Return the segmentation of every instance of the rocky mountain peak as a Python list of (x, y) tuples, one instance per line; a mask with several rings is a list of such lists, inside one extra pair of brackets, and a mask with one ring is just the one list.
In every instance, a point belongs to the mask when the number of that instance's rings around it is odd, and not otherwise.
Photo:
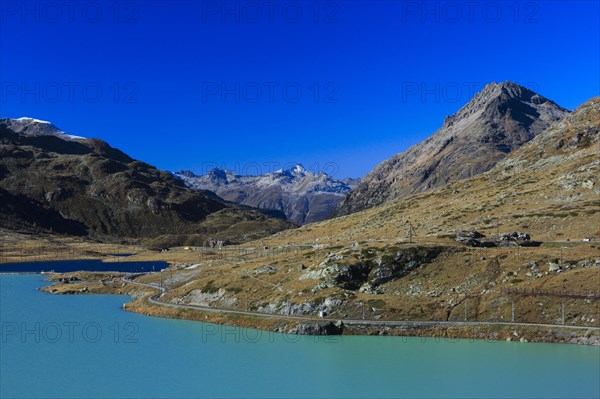
[(467, 106), (473, 102), (480, 104), (485, 104), (493, 101), (498, 98), (505, 99), (513, 98), (525, 101), (529, 101), (532, 97), (537, 96), (541, 98), (540, 96), (531, 90), (519, 84), (509, 81), (506, 81), (498, 83), (494, 82), (489, 83), (479, 92), (478, 92)]
[(294, 168), (291, 169), (291, 172), (295, 174), (303, 176), (310, 172), (300, 163), (297, 163)]
[(356, 189), (351, 192), (338, 206), (334, 215), (343, 215), (378, 205), (384, 202), (441, 186), (488, 171), (509, 153), (519, 148), (569, 113), (566, 109), (527, 88), (509, 81), (488, 84), (455, 114), (445, 119), (442, 127), (427, 139), (381, 163), (363, 179)]
[(286, 169), (282, 168), (275, 171), (273, 175), (282, 176), (288, 176), (294, 178), (299, 178), (311, 175), (314, 175), (310, 171), (305, 168), (301, 163), (298, 163), (294, 166)]
[(562, 118), (568, 111), (550, 100), (519, 84), (509, 81), (505, 81), (498, 83), (492, 82), (484, 86), (482, 90), (474, 95), (470, 101), (453, 115), (446, 118), (442, 127), (450, 127), (474, 115), (475, 117), (492, 118), (500, 114), (504, 115), (506, 112), (517, 113), (528, 115), (532, 119), (536, 117), (535, 110), (530, 106), (543, 106), (557, 119)]
[(209, 173), (209, 177), (212, 179), (225, 180), (227, 180), (227, 175), (232, 173), (219, 167), (217, 167), (212, 169)]

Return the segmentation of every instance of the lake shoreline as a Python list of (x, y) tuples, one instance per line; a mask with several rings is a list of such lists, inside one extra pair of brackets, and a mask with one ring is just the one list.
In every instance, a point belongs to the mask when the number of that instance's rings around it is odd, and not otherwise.
[(173, 303), (158, 304), (150, 300), (158, 295), (158, 288), (136, 285), (123, 279), (130, 274), (122, 273), (88, 272), (78, 273), (58, 273), (50, 275), (47, 281), (53, 283), (40, 289), (46, 292), (57, 295), (102, 294), (128, 295), (133, 299), (122, 306), (124, 310), (156, 317), (206, 322), (226, 326), (257, 329), (272, 332), (306, 335), (353, 335), (376, 336), (428, 337), (436, 339), (458, 339), (558, 343), (600, 346), (600, 329), (591, 327), (584, 328), (536, 325), (491, 325), (484, 322), (454, 326), (444, 325), (444, 321), (421, 321), (401, 322), (397, 325), (365, 321), (343, 322), (345, 320), (313, 317), (308, 315), (293, 319), (285, 315), (270, 314), (260, 315), (229, 313), (225, 311), (175, 308)]

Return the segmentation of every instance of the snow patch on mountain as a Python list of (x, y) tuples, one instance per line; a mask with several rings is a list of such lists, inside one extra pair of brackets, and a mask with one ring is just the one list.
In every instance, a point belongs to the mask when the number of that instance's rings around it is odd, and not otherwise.
[(51, 124), (50, 122), (37, 119), (28, 117), (20, 117), (22, 118), (17, 118), (16, 120), (23, 123), (30, 123), (32, 122), (44, 124)]
[(49, 136), (57, 137), (61, 139), (70, 141), (73, 140), (85, 140), (85, 137), (68, 134), (61, 130), (50, 122), (29, 117), (21, 117), (16, 119), (8, 118), (0, 118), (0, 122), (5, 123), (10, 129), (19, 134), (30, 137)]

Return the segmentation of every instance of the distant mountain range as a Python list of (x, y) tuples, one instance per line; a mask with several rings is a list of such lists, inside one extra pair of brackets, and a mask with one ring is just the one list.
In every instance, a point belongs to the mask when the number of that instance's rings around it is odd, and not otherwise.
[(354, 188), (358, 185), (359, 179), (350, 179), (338, 180), (323, 172), (313, 173), (305, 168), (300, 163), (289, 169), (281, 169), (271, 173), (254, 176), (244, 176), (219, 168), (212, 169), (207, 175), (196, 175), (190, 171), (182, 171), (174, 174), (180, 178), (190, 187), (199, 190), (208, 190), (214, 192), (225, 200), (261, 209), (271, 209), (283, 212), (290, 221), (296, 224), (301, 225), (322, 220), (329, 216), (340, 200)]
[(364, 177), (356, 189), (350, 192), (338, 205), (332, 216), (340, 216), (373, 207), (389, 201), (435, 188), (485, 172), (491, 169), (511, 152), (517, 149), (569, 113), (569, 111), (550, 100), (516, 83), (507, 81), (500, 83), (489, 83), (453, 116), (447, 117), (441, 128), (428, 139), (381, 163)]
[(146, 163), (134, 159), (103, 141), (70, 135), (48, 122), (29, 118), (10, 119), (2, 117), (0, 125), (0, 221), (3, 228), (35, 233), (50, 232), (86, 236), (101, 240), (130, 239), (154, 239), (167, 244), (199, 243), (211, 238), (239, 242), (262, 237), (293, 226), (278, 215), (226, 202), (212, 193), (189, 189), (181, 180)]
[[(312, 173), (301, 165), (257, 176), (243, 176), (217, 167), (204, 176), (186, 170), (171, 174), (134, 159), (103, 141), (67, 134), (49, 122), (29, 118), (0, 118), (0, 227), (34, 232), (42, 231), (89, 236), (102, 241), (138, 237), (170, 244), (200, 242), (209, 238), (240, 242), (261, 237), (293, 226), (285, 218), (298, 226), (363, 210), (403, 197), (411, 196), (489, 171), (510, 154), (521, 148), (553, 124), (565, 118), (570, 112), (552, 101), (516, 83), (489, 83), (454, 115), (446, 118), (441, 128), (428, 139), (381, 163), (363, 179), (338, 180), (325, 173)], [(553, 143), (551, 148), (570, 145), (566, 137), (563, 143)], [(539, 156), (546, 157), (550, 149), (543, 147)]]

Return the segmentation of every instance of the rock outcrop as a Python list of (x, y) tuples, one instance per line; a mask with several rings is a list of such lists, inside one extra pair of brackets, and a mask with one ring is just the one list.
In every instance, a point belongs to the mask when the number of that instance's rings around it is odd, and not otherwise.
[(311, 322), (301, 323), (293, 327), (287, 331), (288, 334), (309, 335), (341, 335), (343, 332), (344, 326), (342, 322)]
[(324, 262), (319, 270), (309, 270), (300, 276), (300, 280), (313, 279), (322, 281), (317, 285), (316, 290), (332, 287), (338, 287), (343, 289), (371, 293), (379, 293), (378, 286), (405, 276), (411, 271), (432, 261), (445, 251), (453, 250), (443, 246), (415, 246), (406, 248), (388, 248), (384, 252), (375, 254), (367, 250), (361, 253), (356, 260), (332, 257)]

